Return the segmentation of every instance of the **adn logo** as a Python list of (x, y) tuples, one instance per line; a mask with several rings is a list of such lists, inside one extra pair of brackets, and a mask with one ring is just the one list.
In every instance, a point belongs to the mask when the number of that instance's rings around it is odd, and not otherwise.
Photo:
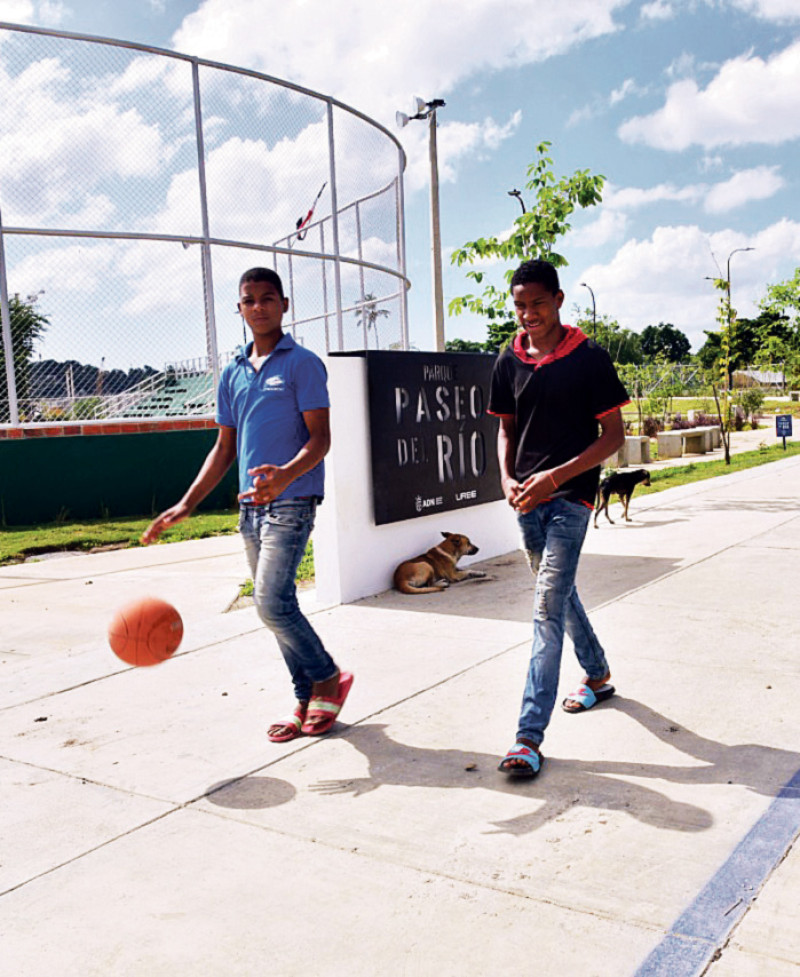
[(269, 388), (279, 389), (283, 389), (285, 385), (283, 377), (279, 375), (268, 377), (265, 382), (265, 386)]
[(426, 499), (421, 498), (418, 494), (415, 499), (415, 507), (417, 512), (420, 512), (425, 509), (440, 506), (443, 504), (443, 498), (442, 496)]

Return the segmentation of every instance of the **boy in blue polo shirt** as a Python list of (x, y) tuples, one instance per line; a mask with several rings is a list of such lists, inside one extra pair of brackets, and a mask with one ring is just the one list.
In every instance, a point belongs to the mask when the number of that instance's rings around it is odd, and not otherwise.
[(241, 350), (222, 372), (217, 396), (218, 439), (182, 500), (156, 518), (141, 537), (144, 544), (152, 543), (167, 527), (187, 518), (223, 477), (236, 458), (239, 466), (240, 529), (254, 580), (254, 601), (262, 621), (273, 631), (290, 672), (297, 701), (293, 715), (270, 725), (267, 738), (276, 743), (290, 740), (302, 733), (319, 736), (331, 729), (352, 685), (353, 675), (340, 671), (300, 609), (296, 595), (295, 576), (313, 526), (316, 508), (324, 493), (324, 457), (330, 446), (329, 409), (325, 367), (320, 358), (282, 332), (282, 318), (288, 307), (279, 275), (270, 269), (254, 268), (241, 275), (238, 309), (252, 333), (253, 341)]

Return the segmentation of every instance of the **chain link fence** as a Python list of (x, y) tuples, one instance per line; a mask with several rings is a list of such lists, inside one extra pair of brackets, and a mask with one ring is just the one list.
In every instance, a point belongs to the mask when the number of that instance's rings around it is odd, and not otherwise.
[(249, 266), (270, 266), (281, 275), (290, 305), (283, 327), (300, 343), (319, 353), (352, 349), (408, 347), (402, 180), (405, 158), (397, 139), (374, 121), (328, 97), (258, 73), (142, 46), (0, 23), (0, 426), (24, 426), (78, 420), (210, 416), (220, 369), (247, 336), (236, 308), (239, 275)]

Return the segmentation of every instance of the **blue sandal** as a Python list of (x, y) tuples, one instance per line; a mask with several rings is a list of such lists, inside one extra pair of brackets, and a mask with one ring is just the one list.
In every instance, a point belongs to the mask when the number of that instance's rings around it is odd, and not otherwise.
[[(531, 778), (537, 776), (545, 759), (539, 751), (523, 743), (517, 742), (499, 764), (498, 770), (512, 776)], [(512, 760), (519, 760), (524, 762), (524, 766), (508, 763)]]
[[(596, 690), (592, 690), (588, 685), (582, 684), (562, 701), (562, 709), (569, 713), (579, 713), (587, 711), (597, 704), (613, 696), (616, 689), (611, 685), (607, 684)], [(567, 704), (573, 704), (578, 708), (569, 708)]]

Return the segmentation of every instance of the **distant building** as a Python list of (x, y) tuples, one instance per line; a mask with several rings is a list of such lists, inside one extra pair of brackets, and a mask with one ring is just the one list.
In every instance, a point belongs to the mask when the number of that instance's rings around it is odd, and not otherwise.
[(779, 371), (775, 371), (751, 369), (735, 370), (733, 376), (733, 386), (741, 388), (758, 386), (761, 387), (779, 387), (783, 388), (785, 385), (785, 374)]

